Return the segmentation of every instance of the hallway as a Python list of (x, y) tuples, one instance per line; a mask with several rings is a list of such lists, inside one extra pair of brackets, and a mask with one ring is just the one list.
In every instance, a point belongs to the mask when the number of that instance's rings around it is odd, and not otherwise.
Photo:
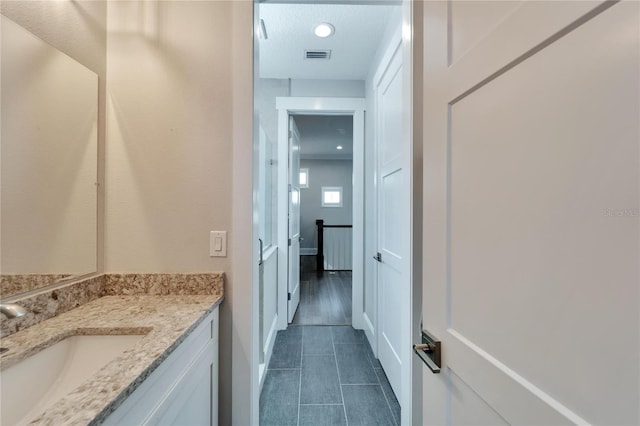
[(364, 333), (349, 326), (289, 326), (289, 328), (278, 333), (260, 399), (260, 422), (261, 426), (276, 425), (398, 425), (400, 420), (400, 406), (392, 391), (379, 361), (375, 359)]
[(292, 325), (352, 325), (352, 271), (326, 272), (319, 276), (315, 271), (301, 272), (301, 288), (300, 303), (293, 319)]

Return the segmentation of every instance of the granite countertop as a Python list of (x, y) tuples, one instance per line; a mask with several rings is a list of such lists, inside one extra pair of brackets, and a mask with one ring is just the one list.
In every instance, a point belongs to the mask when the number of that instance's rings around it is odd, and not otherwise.
[(146, 334), (139, 342), (97, 372), (94, 377), (81, 385), (37, 418), (30, 424), (49, 425), (71, 424), (76, 425), (101, 423), (156, 368), (223, 299), (222, 294), (212, 295), (170, 295), (158, 296), (142, 295), (120, 296), (105, 296), (1, 339), (0, 345), (11, 349), (0, 356), (0, 371), (67, 337), (75, 335), (115, 334)]

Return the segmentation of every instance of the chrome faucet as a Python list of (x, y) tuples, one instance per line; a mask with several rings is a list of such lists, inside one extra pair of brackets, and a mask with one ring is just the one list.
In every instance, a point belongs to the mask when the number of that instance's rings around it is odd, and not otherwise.
[(16, 304), (7, 303), (5, 304), (0, 304), (0, 312), (5, 315), (9, 319), (23, 316), (27, 313), (26, 309)]

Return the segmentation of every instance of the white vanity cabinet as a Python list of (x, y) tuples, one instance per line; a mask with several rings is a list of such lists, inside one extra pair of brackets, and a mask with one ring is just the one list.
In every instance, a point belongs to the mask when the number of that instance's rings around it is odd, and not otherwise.
[(113, 413), (106, 418), (103, 425), (218, 425), (218, 310), (217, 306), (212, 313), (163, 361)]

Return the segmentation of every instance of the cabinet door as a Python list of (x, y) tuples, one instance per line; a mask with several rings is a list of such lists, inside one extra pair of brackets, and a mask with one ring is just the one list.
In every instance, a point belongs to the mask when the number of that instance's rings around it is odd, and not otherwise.
[(218, 311), (216, 308), (186, 339), (111, 415), (105, 419), (103, 425), (218, 425), (218, 391), (217, 387), (218, 377)]
[(217, 410), (213, 409), (217, 404), (217, 397), (214, 392), (218, 384), (214, 380), (216, 366), (213, 361), (213, 354), (215, 347), (212, 343), (204, 348), (185, 372), (171, 388), (164, 399), (158, 406), (145, 423), (149, 425), (217, 425)]

